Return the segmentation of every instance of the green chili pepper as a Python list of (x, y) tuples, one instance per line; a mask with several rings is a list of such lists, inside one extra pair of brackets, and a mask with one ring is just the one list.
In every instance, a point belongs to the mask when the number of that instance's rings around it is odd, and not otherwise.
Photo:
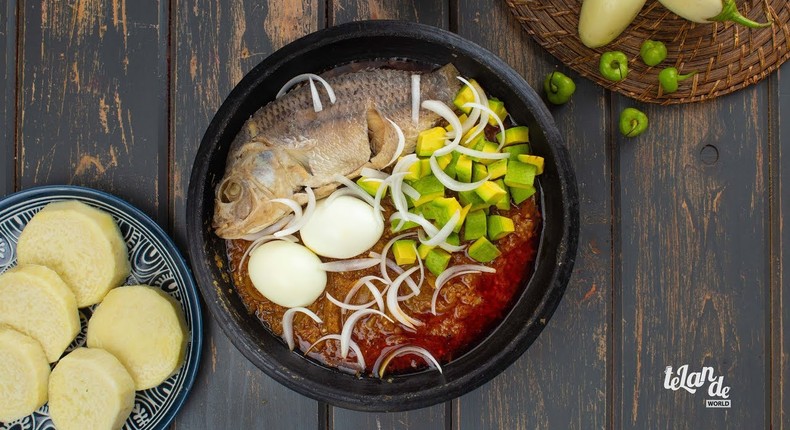
[(619, 123), (620, 132), (627, 137), (634, 137), (643, 133), (648, 127), (648, 118), (644, 112), (634, 108), (625, 108), (620, 116)]
[(599, 69), (602, 76), (609, 80), (617, 82), (626, 79), (628, 72), (628, 60), (626, 55), (620, 51), (610, 51), (602, 54), (600, 61)]
[(664, 43), (660, 41), (646, 40), (641, 46), (640, 51), (640, 55), (645, 64), (649, 66), (656, 66), (666, 59), (667, 53), (667, 49)]
[(546, 76), (544, 83), (544, 88), (548, 101), (555, 105), (559, 105), (567, 103), (576, 90), (576, 86), (573, 80), (561, 72), (555, 71)]
[(668, 94), (677, 91), (679, 86), (679, 82), (689, 78), (696, 74), (698, 72), (694, 72), (687, 74), (683, 75), (679, 75), (677, 68), (673, 67), (669, 67), (662, 70), (659, 74), (659, 81), (664, 93)]

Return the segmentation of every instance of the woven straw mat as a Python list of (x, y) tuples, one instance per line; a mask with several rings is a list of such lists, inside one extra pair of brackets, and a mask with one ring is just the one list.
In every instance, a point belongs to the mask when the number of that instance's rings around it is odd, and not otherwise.
[[(583, 45), (578, 36), (578, 25), (581, 0), (506, 0), (508, 6), (528, 33), (541, 45), (563, 63), (584, 76), (607, 88), (640, 101), (667, 104), (687, 103), (707, 100), (733, 92), (762, 80), (779, 67), (790, 55), (790, 0), (737, 0), (738, 8), (743, 15), (758, 22), (773, 21), (773, 26), (761, 29), (751, 29), (730, 23), (697, 24), (684, 20), (665, 8), (657, 0), (649, 0), (632, 24), (615, 41), (601, 48), (592, 49)], [(628, 78), (617, 84), (602, 78), (598, 70), (601, 53), (612, 50), (622, 51), (630, 58)], [(667, 59), (656, 67), (646, 66), (638, 55), (642, 42), (649, 39), (664, 41), (668, 50)], [(682, 82), (678, 91), (671, 94), (663, 94), (658, 83), (658, 74), (663, 67), (676, 66), (681, 74), (697, 71), (696, 75)]]

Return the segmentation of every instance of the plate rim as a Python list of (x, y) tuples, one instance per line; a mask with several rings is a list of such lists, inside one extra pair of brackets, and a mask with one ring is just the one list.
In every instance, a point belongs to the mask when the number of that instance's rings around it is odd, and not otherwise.
[(14, 205), (34, 197), (60, 196), (69, 197), (87, 197), (94, 198), (118, 209), (136, 220), (154, 236), (161, 241), (165, 249), (173, 260), (176, 270), (180, 271), (185, 283), (185, 298), (188, 305), (193, 311), (194, 317), (190, 341), (194, 346), (193, 366), (187, 368), (183, 388), (176, 394), (176, 398), (169, 409), (165, 413), (163, 419), (153, 429), (165, 429), (171, 424), (184, 405), (193, 387), (198, 375), (202, 353), (204, 331), (202, 309), (198, 288), (191, 269), (181, 252), (173, 240), (158, 223), (140, 209), (128, 202), (108, 192), (86, 187), (74, 185), (44, 185), (25, 189), (0, 197), (0, 213)]

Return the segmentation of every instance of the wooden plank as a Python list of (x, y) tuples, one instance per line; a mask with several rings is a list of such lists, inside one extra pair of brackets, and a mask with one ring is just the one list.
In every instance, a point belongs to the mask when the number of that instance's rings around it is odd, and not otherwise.
[(328, 0), (331, 13), (328, 14), (329, 25), (335, 25), (347, 22), (371, 19), (392, 19), (412, 21), (430, 25), (446, 29), (449, 28), (449, 1), (433, 1), (407, 0), (395, 2), (384, 0)]
[(0, 126), (0, 153), (3, 159), (0, 165), (0, 196), (14, 192), (16, 167), (15, 151), (16, 101), (16, 60), (17, 4), (15, 0), (8, 0), (4, 7), (0, 7), (0, 48), (2, 52), (0, 56), (0, 73), (4, 74), (0, 85)]
[[(577, 82), (577, 92), (569, 105), (551, 109), (561, 133), (566, 139), (576, 171), (580, 194), (581, 232), (578, 256), (573, 275), (562, 302), (543, 333), (525, 354), (512, 366), (488, 384), (457, 400), (455, 410), (455, 428), (468, 429), (505, 428), (512, 429), (552, 428), (575, 429), (602, 428), (608, 425), (607, 353), (609, 342), (612, 273), (611, 212), (611, 172), (605, 131), (608, 124), (606, 99), (602, 88), (559, 67)], [(530, 39), (502, 1), (464, 1), (459, 4), (459, 34), (496, 53), (522, 74), (530, 85), (540, 91), (544, 77), (559, 64)]]
[(790, 268), (790, 253), (786, 253), (782, 250), (790, 245), (790, 229), (784, 229), (786, 217), (790, 217), (790, 199), (784, 198), (784, 191), (790, 188), (790, 63), (786, 63), (775, 76), (771, 77), (771, 95), (776, 94), (778, 98), (772, 103), (773, 113), (771, 119), (773, 123), (771, 144), (772, 190), (772, 218), (771, 229), (772, 247), (771, 272), (772, 276), (771, 305), (772, 312), (771, 317), (772, 344), (771, 357), (771, 374), (779, 377), (772, 377), (772, 428), (780, 430), (789, 428), (788, 421), (790, 414), (790, 397), (787, 393), (787, 383), (790, 379), (790, 339), (790, 307), (785, 303), (790, 303), (790, 282), (786, 281), (784, 268)]
[[(350, 1), (329, 1), (329, 23), (336, 24), (367, 19), (395, 19), (413, 21), (448, 29), (449, 22), (448, 3), (444, 1), (428, 2), (413, 0), (394, 2), (383, 0), (354, 0)], [(408, 429), (430, 429), (445, 428), (445, 403), (414, 411), (395, 413), (368, 413), (353, 411), (341, 408), (329, 408), (330, 417), (334, 429), (360, 429), (365, 428)]]
[[(178, 244), (184, 249), (186, 244), (185, 211), (187, 189), (194, 156), (206, 127), (226, 96), (243, 75), (277, 48), (301, 36), (316, 30), (323, 24), (324, 16), (318, 1), (294, 2), (277, 1), (257, 2), (238, 0), (219, 2), (204, 0), (176, 0), (173, 6), (174, 19), (172, 23), (171, 119), (170, 140), (172, 147), (171, 170), (171, 219)], [(223, 334), (212, 317), (206, 313), (207, 330), (205, 336), (206, 346), (200, 378), (175, 424), (175, 428), (238, 428), (305, 429), (318, 427), (319, 404), (286, 388), (261, 372), (238, 352)]]
[(45, 184), (76, 184), (105, 190), (126, 199), (163, 223), (167, 213), (166, 189), (167, 165), (167, 40), (168, 2), (87, 1), (59, 2), (42, 1), (24, 1), (21, 37), (20, 99), (21, 103), (19, 137), (19, 187), (23, 188)]
[[(615, 427), (626, 429), (664, 428), (673, 429), (722, 428), (768, 428), (768, 371), (769, 341), (767, 337), (769, 236), (768, 223), (768, 110), (767, 83), (706, 103), (677, 106), (645, 106), (617, 97), (611, 115), (618, 115), (625, 107), (637, 106), (650, 117), (650, 129), (638, 139), (618, 138), (617, 182), (619, 209), (616, 233), (622, 246), (620, 256), (621, 301), (615, 312), (615, 321), (622, 321), (618, 335), (622, 341), (614, 372), (621, 375), (615, 398)], [(685, 364), (692, 373), (708, 365), (730, 388), (731, 409), (707, 409), (708, 384), (693, 394), (682, 389), (675, 391), (664, 388), (665, 367), (672, 366), (674, 372)]]

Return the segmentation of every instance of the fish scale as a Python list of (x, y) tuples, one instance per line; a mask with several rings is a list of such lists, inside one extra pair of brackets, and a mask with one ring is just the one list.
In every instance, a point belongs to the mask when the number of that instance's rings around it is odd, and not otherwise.
[[(313, 188), (318, 199), (324, 197), (339, 186), (334, 178), (338, 173), (354, 180), (363, 167), (384, 168), (394, 154), (397, 146), (397, 133), (385, 119), (390, 119), (401, 128), (406, 139), (404, 155), (414, 152), (418, 133), (433, 126), (440, 117), (432, 111), (421, 110), (417, 124), (412, 121), (411, 72), (391, 69), (367, 69), (326, 78), (336, 94), (336, 103), (331, 104), (321, 84), (316, 84), (324, 109), (315, 113), (309, 84), (303, 84), (259, 109), (244, 125), (231, 145), (223, 179), (217, 187), (214, 218), (214, 227), (219, 236), (228, 239), (240, 238), (257, 232), (274, 223), (289, 212), (287, 206), (270, 201), (279, 198), (293, 199), (302, 204), (306, 202), (305, 187)], [(439, 100), (449, 105), (460, 87), (457, 70), (451, 63), (433, 72), (421, 74), (420, 99)]]

